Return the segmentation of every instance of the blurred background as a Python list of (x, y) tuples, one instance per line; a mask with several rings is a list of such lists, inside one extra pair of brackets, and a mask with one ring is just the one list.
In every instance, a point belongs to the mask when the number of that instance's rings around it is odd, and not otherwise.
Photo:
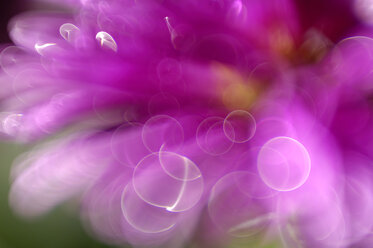
[[(89, 237), (82, 227), (76, 212), (78, 206), (71, 203), (66, 204), (56, 209), (48, 215), (35, 220), (26, 220), (14, 215), (10, 209), (8, 201), (8, 195), (10, 183), (9, 175), (12, 163), (16, 157), (27, 149), (27, 147), (10, 143), (0, 143), (0, 239), (0, 248), (95, 248), (103, 248), (108, 246), (101, 244)], [(11, 0), (7, 1), (0, 1), (0, 44), (10, 43), (7, 30), (7, 24), (10, 18), (15, 15), (30, 8), (31, 7), (21, 3), (17, 0)]]
[[(79, 205), (73, 201), (64, 204), (55, 209), (50, 213), (37, 219), (27, 220), (17, 216), (12, 212), (9, 206), (8, 197), (10, 185), (10, 181), (9, 177), (12, 163), (17, 156), (23, 152), (29, 150), (29, 147), (8, 143), (0, 142), (0, 248), (98, 248), (111, 247), (100, 243), (91, 238), (84, 229), (77, 214), (79, 209)], [(354, 25), (354, 19), (349, 15), (345, 15), (344, 11), (349, 8), (333, 8), (333, 0), (328, 1), (329, 5), (321, 0), (304, 1), (298, 0), (300, 12), (305, 14), (300, 17), (305, 29), (315, 27), (325, 31), (329, 34), (329, 38), (333, 41), (337, 41), (343, 33), (338, 27), (346, 28)], [(27, 1), (14, 0), (0, 1), (0, 44), (12, 44), (8, 36), (7, 25), (11, 18), (21, 12), (34, 8), (35, 6), (26, 5)], [(341, 23), (327, 22), (329, 25), (318, 27), (324, 24), (324, 20), (334, 20), (334, 16), (346, 16)], [(278, 247), (278, 244), (270, 244), (268, 248)], [(322, 21), (315, 23), (313, 18), (316, 17)], [(47, 8), (47, 6), (37, 6), (37, 8)], [(341, 1), (340, 6), (348, 1)], [(308, 8), (311, 3), (314, 8)], [(0, 45), (0, 50), (3, 46), (4, 45)], [(335, 18), (339, 21), (341, 18)]]
[(71, 203), (61, 206), (49, 214), (38, 219), (28, 220), (23, 219), (14, 215), (10, 209), (8, 204), (9, 180), (10, 169), (12, 162), (18, 154), (27, 148), (8, 143), (0, 143), (0, 160), (1, 164), (0, 169), (0, 248), (90, 248), (99, 248), (110, 247), (99, 243), (90, 238), (83, 229), (76, 214), (77, 206)]

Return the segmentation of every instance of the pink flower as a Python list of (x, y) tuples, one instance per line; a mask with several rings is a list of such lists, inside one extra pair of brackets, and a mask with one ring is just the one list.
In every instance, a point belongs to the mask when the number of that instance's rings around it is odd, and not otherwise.
[[(64, 5), (66, 12), (31, 12), (15, 17), (10, 24), (10, 35), (15, 45), (3, 49), (0, 55), (2, 89), (1, 97), (0, 130), (3, 137), (23, 142), (36, 142), (55, 134), (55, 140), (45, 144), (20, 157), (13, 166), (10, 202), (16, 212), (27, 217), (39, 216), (59, 204), (75, 196), (81, 199), (81, 217), (87, 229), (103, 241), (119, 245), (127, 242), (135, 246), (181, 247), (191, 243), (201, 247), (226, 247), (244, 238), (248, 245), (259, 247), (280, 240), (286, 247), (369, 247), (373, 222), (370, 217), (373, 204), (371, 157), (372, 111), (370, 101), (373, 41), (369, 36), (371, 29), (361, 24), (346, 2), (326, 1), (312, 4), (307, 15), (308, 5), (300, 1), (284, 0), (210, 0), (158, 1), (142, 0), (78, 1), (70, 0)], [(331, 6), (345, 17), (329, 17)]]

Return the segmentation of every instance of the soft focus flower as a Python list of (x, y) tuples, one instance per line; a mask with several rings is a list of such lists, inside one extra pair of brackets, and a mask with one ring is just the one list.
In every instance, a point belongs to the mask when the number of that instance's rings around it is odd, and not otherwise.
[[(126, 243), (140, 247), (260, 247), (272, 244), (287, 247), (372, 247), (373, 220), (370, 216), (373, 209), (373, 148), (372, 107), (373, 31), (369, 14), (368, 1), (222, 0), (80, 0), (68, 0), (59, 11), (29, 12), (16, 17), (9, 24), (13, 46), (4, 47), (0, 55), (1, 75), (0, 133), (3, 138), (26, 142), (39, 142), (53, 135), (53, 141), (45, 142), (19, 158), (12, 167), (10, 204), (18, 214), (28, 217), (38, 216), (70, 198), (80, 199), (82, 220), (88, 231), (104, 242), (120, 245)], [(59, 5), (60, 1), (44, 0)]]

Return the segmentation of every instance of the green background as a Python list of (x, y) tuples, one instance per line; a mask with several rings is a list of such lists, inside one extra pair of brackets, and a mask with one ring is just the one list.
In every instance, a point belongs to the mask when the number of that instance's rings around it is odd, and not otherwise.
[(25, 220), (15, 215), (11, 210), (8, 203), (8, 195), (10, 184), (9, 176), (12, 163), (18, 154), (26, 150), (26, 148), (12, 144), (7, 144), (1, 143), (0, 146), (0, 233), (0, 248), (90, 248), (108, 248), (109, 246), (100, 243), (89, 237), (83, 229), (76, 211), (72, 211), (71, 207), (67, 206), (61, 206), (54, 210), (50, 213), (40, 218), (32, 220)]

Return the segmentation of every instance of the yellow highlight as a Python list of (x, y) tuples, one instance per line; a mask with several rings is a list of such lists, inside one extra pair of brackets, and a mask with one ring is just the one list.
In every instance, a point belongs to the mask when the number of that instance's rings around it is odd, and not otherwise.
[(230, 110), (234, 110), (238, 109), (247, 110), (253, 105), (258, 96), (257, 82), (253, 80), (249, 80), (244, 78), (240, 73), (226, 66), (219, 64), (214, 64), (213, 68), (217, 75), (218, 79), (222, 83), (218, 84), (222, 87), (219, 89), (221, 100), (225, 107)]
[(295, 51), (295, 46), (294, 41), (291, 34), (290, 33), (286, 28), (273, 28), (272, 32), (270, 33), (269, 40), (269, 44), (272, 50), (276, 53), (281, 55), (285, 57), (291, 57)]
[(255, 91), (248, 85), (237, 83), (233, 83), (226, 88), (223, 93), (222, 100), (224, 105), (229, 109), (242, 109), (246, 110), (249, 109), (255, 100), (257, 96), (257, 92)]

